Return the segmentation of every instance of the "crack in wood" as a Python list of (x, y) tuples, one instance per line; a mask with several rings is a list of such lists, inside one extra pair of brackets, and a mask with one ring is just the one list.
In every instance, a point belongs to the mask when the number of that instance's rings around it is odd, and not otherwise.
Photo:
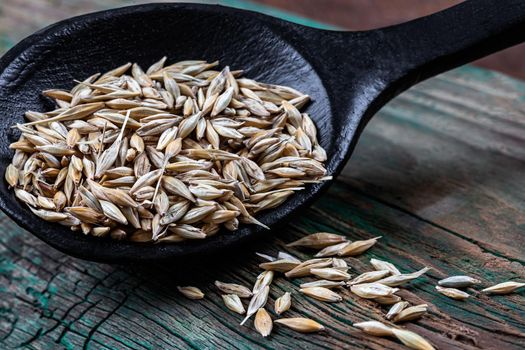
[(384, 200), (380, 198), (361, 191), (360, 189), (350, 186), (351, 190), (356, 192), (365, 197), (375, 201), (405, 214), (418, 220), (426, 223), (436, 228), (451, 234), (457, 237), (467, 241), (479, 247), (483, 251), (490, 254), (495, 256), (512, 262), (516, 262), (521, 264), (525, 264), (525, 260), (509, 257), (501, 253), (489, 248), (485, 247), (483, 243), (458, 232), (427, 219), (402, 207)]

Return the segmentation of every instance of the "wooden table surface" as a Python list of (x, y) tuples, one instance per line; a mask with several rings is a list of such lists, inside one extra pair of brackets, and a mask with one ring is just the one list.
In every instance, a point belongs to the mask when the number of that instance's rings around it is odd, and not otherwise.
[[(367, 128), (344, 172), (326, 194), (278, 234), (241, 250), (200, 261), (142, 266), (114, 266), (89, 262), (69, 257), (47, 246), (2, 215), (0, 230), (0, 348), (21, 348), (159, 349), (172, 348), (215, 349), (222, 348), (259, 349), (332, 349), (341, 348), (374, 349), (404, 349), (397, 341), (367, 336), (351, 327), (352, 323), (372, 319), (381, 320), (386, 309), (344, 291), (344, 302), (326, 305), (298, 294), (298, 285), (306, 279), (287, 280), (282, 275), (276, 278), (271, 289), (269, 304), (272, 310), (274, 300), (286, 291), (292, 291), (293, 305), (287, 316), (305, 316), (320, 321), (328, 329), (324, 333), (304, 335), (276, 326), (269, 339), (263, 339), (255, 332), (251, 321), (244, 327), (238, 325), (242, 317), (227, 311), (213, 283), (216, 279), (250, 286), (259, 273), (257, 251), (272, 255), (281, 249), (306, 260), (312, 252), (287, 249), (284, 244), (311, 232), (327, 231), (345, 234), (352, 240), (383, 236), (377, 245), (360, 257), (347, 259), (354, 275), (370, 270), (369, 259), (373, 257), (390, 261), (407, 273), (427, 265), (433, 270), (398, 293), (407, 301), (429, 304), (429, 314), (417, 321), (403, 326), (424, 336), (440, 349), (519, 349), (525, 347), (525, 291), (506, 296), (487, 296), (470, 289), (473, 296), (467, 301), (454, 301), (434, 292), (436, 281), (448, 275), (467, 274), (482, 280), (484, 286), (508, 280), (525, 280), (525, 83), (493, 72), (467, 66), (427, 81), (401, 95), (380, 111)], [(207, 294), (203, 301), (188, 301), (176, 292), (176, 285), (198, 285)]]

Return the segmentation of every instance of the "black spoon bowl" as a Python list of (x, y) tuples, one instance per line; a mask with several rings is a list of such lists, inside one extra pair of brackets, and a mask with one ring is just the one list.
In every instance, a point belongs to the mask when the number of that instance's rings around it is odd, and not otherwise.
[[(54, 107), (40, 92), (50, 88), (71, 89), (74, 79), (82, 79), (96, 72), (103, 72), (127, 62), (137, 62), (145, 68), (166, 54), (171, 62), (187, 59), (220, 60), (221, 66), (228, 65), (233, 69), (244, 69), (247, 77), (266, 82), (290, 86), (311, 96), (313, 100), (306, 109), (317, 125), (319, 141), (328, 153), (327, 169), (329, 174), (337, 176), (349, 158), (364, 127), (377, 110), (400, 92), (422, 80), (488, 54), (521, 42), (525, 39), (525, 2), (518, 0), (493, 1), (485, 0), (472, 0), (436, 14), (396, 26), (364, 32), (342, 32), (313, 29), (252, 12), (211, 5), (183, 4), (153, 4), (129, 7), (86, 15), (62, 21), (38, 32), (21, 42), (0, 59), (0, 108), (3, 118), (0, 128), (0, 164), (3, 173), (14, 153), (8, 147), (20, 135), (9, 126), (22, 122), (26, 110), (46, 111)], [(50, 245), (68, 254), (85, 259), (108, 262), (150, 261), (207, 254), (228, 247), (234, 247), (253, 238), (269, 234), (266, 230), (257, 226), (242, 225), (236, 232), (224, 232), (201, 241), (176, 244), (142, 244), (94, 238), (37, 218), (18, 200), (3, 180), (0, 184), (0, 207), (15, 222)], [(276, 209), (261, 213), (257, 218), (274, 229), (314, 200), (330, 183), (309, 185)]]

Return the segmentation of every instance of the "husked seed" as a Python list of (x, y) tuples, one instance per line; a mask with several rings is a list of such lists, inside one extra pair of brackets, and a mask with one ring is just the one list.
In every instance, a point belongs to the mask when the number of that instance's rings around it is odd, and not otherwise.
[(271, 318), (270, 316), (264, 308), (260, 308), (257, 312), (255, 318), (254, 325), (256, 329), (263, 337), (267, 337), (271, 332), (273, 327), (273, 323)]
[(345, 260), (338, 258), (333, 258), (332, 263), (332, 267), (335, 269), (337, 269), (344, 272), (347, 272), (349, 268), (350, 268)]
[(234, 294), (240, 297), (241, 298), (248, 298), (252, 296), (253, 295), (251, 291), (246, 287), (236, 284), (228, 283), (224, 283), (219, 281), (215, 281), (215, 286), (220, 290), (225, 293), (230, 294)]
[(339, 252), (350, 244), (350, 242), (345, 242), (341, 243), (329, 246), (323, 249), (313, 256), (318, 257), (325, 257), (338, 255)]
[(477, 279), (467, 276), (452, 276), (438, 281), (439, 286), (443, 287), (456, 288), (465, 288), (473, 286), (473, 285), (481, 283), (481, 281)]
[(29, 208), (34, 214), (43, 219), (50, 222), (59, 222), (67, 219), (68, 215), (64, 213), (57, 213), (57, 212), (40, 209), (41, 210), (34, 209), (30, 206)]
[(355, 294), (363, 298), (370, 299), (374, 299), (374, 298), (391, 296), (393, 294), (397, 291), (397, 288), (393, 288), (377, 283), (364, 283), (362, 284), (357, 284), (350, 287), (351, 291)]
[(409, 305), (409, 303), (405, 301), (400, 301), (392, 306), (389, 310), (385, 317), (388, 320), (390, 320), (395, 317), (404, 309)]
[(392, 287), (398, 286), (415, 279), (419, 277), (428, 271), (430, 268), (426, 267), (416, 272), (408, 274), (404, 274), (394, 275), (387, 277), (377, 281), (375, 282)]
[(265, 286), (269, 286), (272, 282), (274, 277), (274, 272), (272, 271), (263, 271), (257, 278), (252, 291), (254, 295), (259, 293)]
[(322, 268), (327, 267), (331, 265), (333, 260), (332, 258), (321, 258), (317, 259), (313, 259), (305, 261), (301, 263), (291, 270), (285, 273), (286, 278), (294, 278), (307, 276), (311, 274), (311, 270), (317, 268)]
[(371, 261), (370, 262), (375, 269), (376, 270), (386, 270), (390, 272), (390, 274), (395, 275), (400, 275), (401, 273), (392, 263), (373, 258), (369, 260)]
[(301, 318), (283, 318), (275, 320), (274, 323), (278, 323), (298, 332), (303, 333), (311, 333), (321, 331), (325, 329), (324, 326), (313, 320), (305, 318)]
[(411, 306), (413, 307), (408, 307), (399, 312), (396, 316), (393, 317), (393, 321), (396, 322), (402, 322), (411, 321), (419, 318), (427, 312), (427, 305), (425, 304), (420, 304), (422, 305)]
[(282, 251), (279, 251), (278, 255), (277, 256), (278, 259), (284, 259), (289, 261), (298, 262), (296, 263), (301, 263), (301, 261), (299, 259), (292, 255)]
[(234, 294), (230, 294), (226, 295), (222, 295), (223, 301), (227, 308), (239, 314), (244, 314), (245, 312), (244, 306), (243, 306), (241, 301), (238, 295)]
[(391, 336), (393, 335), (392, 328), (378, 321), (366, 321), (364, 322), (354, 323), (353, 326), (361, 330), (367, 334), (373, 335), (376, 336)]
[(419, 350), (433, 350), (434, 348), (427, 340), (415, 333), (404, 329), (392, 328), (392, 332), (395, 337), (400, 340), (403, 344), (412, 349)]
[(454, 288), (448, 288), (442, 287), (438, 285), (438, 286), (435, 287), (438, 292), (444, 295), (453, 299), (462, 300), (467, 299), (470, 295), (467, 293), (458, 289)]
[(304, 288), (300, 289), (300, 292), (306, 295), (321, 301), (330, 302), (338, 302), (342, 300), (342, 297), (338, 294), (327, 288), (321, 287), (311, 287), (309, 288)]
[(508, 294), (513, 292), (520, 288), (524, 287), (525, 283), (521, 283), (513, 281), (510, 281), (506, 282), (500, 283), (490, 287), (483, 289), (482, 292), (489, 294)]
[(298, 266), (300, 262), (293, 261), (285, 259), (280, 259), (282, 260), (277, 260), (270, 262), (263, 263), (259, 264), (259, 267), (266, 270), (269, 270), (281, 272), (287, 272)]
[(178, 291), (186, 297), (186, 298), (195, 300), (202, 299), (203, 299), (205, 295), (204, 294), (201, 290), (196, 287), (189, 286), (185, 286), (183, 287), (177, 286)]
[(318, 280), (316, 281), (304, 283), (300, 285), (301, 288), (320, 287), (330, 288), (341, 287), (346, 285), (346, 283), (342, 281), (336, 281), (322, 280)]
[(286, 292), (286, 293), (282, 295), (282, 296), (275, 300), (275, 312), (279, 315), (290, 309), (291, 305), (291, 296), (290, 292)]
[(240, 324), (241, 325), (242, 325), (254, 314), (259, 310), (257, 309), (263, 308), (266, 304), (269, 292), (269, 287), (267, 284), (266, 286), (253, 295), (253, 296), (249, 304), (246, 316)]
[(7, 168), (6, 167), (5, 178), (6, 180), (9, 185), (9, 186), (13, 187), (13, 188), (17, 186), (19, 177), (19, 171), (13, 164), (9, 164)]
[(311, 270), (310, 268), (310, 273), (323, 279), (338, 281), (344, 281), (349, 280), (351, 276), (347, 273), (338, 269), (332, 268), (312, 268)]
[(402, 301), (401, 297), (398, 296), (393, 294), (393, 295), (379, 297), (373, 298), (373, 302), (374, 301), (382, 305), (392, 305)]
[(377, 271), (373, 271), (364, 273), (356, 277), (351, 281), (350, 280), (349, 285), (367, 283), (374, 282), (379, 280), (390, 274), (390, 271), (386, 270), (379, 270)]
[(341, 256), (354, 256), (362, 254), (364, 252), (373, 246), (377, 241), (377, 240), (382, 237), (377, 237), (367, 240), (359, 241), (355, 241), (350, 244), (346, 247), (339, 251), (338, 255)]
[(339, 243), (346, 242), (346, 237), (331, 233), (321, 232), (319, 233), (311, 234), (291, 243), (287, 244), (288, 247), (303, 247), (315, 249), (321, 249)]

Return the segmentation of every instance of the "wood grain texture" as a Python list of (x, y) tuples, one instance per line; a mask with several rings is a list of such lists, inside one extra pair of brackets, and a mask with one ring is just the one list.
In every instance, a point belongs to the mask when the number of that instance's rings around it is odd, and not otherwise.
[[(470, 67), (464, 67), (430, 80), (404, 93), (384, 108), (370, 123), (344, 173), (324, 197), (277, 235), (243, 249), (201, 261), (147, 266), (113, 266), (82, 261), (58, 253), (18, 228), (4, 216), (0, 232), (0, 347), (114, 349), (192, 348), (197, 349), (235, 348), (240, 349), (343, 349), (403, 349), (396, 341), (366, 336), (350, 326), (353, 322), (381, 318), (386, 309), (343, 291), (344, 302), (328, 305), (298, 294), (298, 285), (307, 279), (291, 280), (278, 277), (271, 289), (269, 305), (272, 311), (274, 300), (286, 291), (292, 291), (293, 306), (286, 316), (306, 316), (317, 320), (327, 327), (323, 334), (303, 335), (276, 325), (271, 336), (265, 340), (255, 332), (251, 320), (245, 327), (237, 326), (242, 317), (227, 310), (213, 284), (216, 279), (251, 286), (259, 272), (256, 251), (272, 254), (285, 249), (283, 244), (310, 232), (327, 231), (346, 234), (352, 241), (382, 234), (379, 244), (361, 257), (347, 259), (354, 275), (370, 270), (369, 259), (374, 257), (391, 261), (406, 273), (428, 265), (433, 268), (429, 274), (408, 286), (399, 294), (412, 303), (428, 303), (431, 311), (420, 320), (403, 326), (422, 334), (440, 349), (521, 349), (525, 344), (525, 293), (490, 297), (471, 290), (473, 297), (465, 302), (451, 300), (433, 291), (437, 280), (449, 275), (464, 273), (480, 279), (487, 285), (511, 279), (524, 280), (525, 192), (524, 188), (525, 144), (525, 84), (498, 74)], [(203, 301), (188, 301), (176, 292), (176, 286), (187, 284), (200, 286), (207, 294)], [(288, 250), (302, 259), (311, 256), (311, 252)]]
[[(423, 335), (440, 349), (519, 349), (525, 347), (525, 292), (504, 296), (489, 297), (470, 290), (474, 297), (465, 302), (454, 301), (436, 293), (433, 288), (437, 280), (448, 275), (464, 273), (479, 278), (487, 285), (510, 279), (524, 281), (525, 187), (525, 83), (488, 71), (466, 67), (437, 77), (406, 92), (384, 108), (370, 123), (344, 173), (324, 197), (275, 237), (205, 261), (147, 266), (113, 266), (86, 262), (63, 255), (45, 245), (0, 214), (0, 348), (55, 349), (155, 349), (159, 348), (202, 349), (232, 348), (245, 349), (315, 349), (320, 348), (403, 349), (396, 341), (365, 336), (351, 327), (352, 322), (381, 318), (386, 309), (344, 292), (344, 302), (328, 305), (304, 297), (296, 291), (302, 280), (276, 279), (271, 291), (269, 305), (273, 311), (273, 301), (286, 291), (292, 291), (293, 305), (287, 316), (305, 316), (321, 321), (328, 329), (324, 334), (302, 335), (276, 325), (270, 339), (262, 339), (253, 329), (252, 320), (244, 327), (237, 326), (242, 317), (227, 310), (212, 282), (216, 279), (251, 286), (259, 272), (255, 251), (272, 254), (285, 249), (283, 245), (307, 233), (323, 230), (345, 234), (352, 240), (382, 235), (380, 243), (363, 256), (348, 260), (354, 275), (370, 270), (368, 260), (372, 257), (389, 260), (408, 273), (425, 265), (434, 269), (400, 294), (411, 303), (429, 303), (430, 314), (406, 327)], [(130, 3), (126, 0), (59, 2), (48, 0), (0, 0), (0, 45), (6, 47), (49, 22), (78, 13)], [(184, 299), (176, 290), (176, 285), (197, 285), (207, 293), (205, 300), (197, 302)], [(303, 259), (311, 256), (311, 251), (289, 251)]]

